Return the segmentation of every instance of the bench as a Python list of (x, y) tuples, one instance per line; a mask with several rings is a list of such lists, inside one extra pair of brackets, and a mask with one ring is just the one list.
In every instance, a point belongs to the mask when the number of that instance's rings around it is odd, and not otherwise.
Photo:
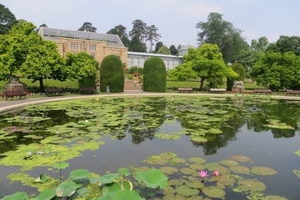
[(63, 90), (60, 88), (45, 88), (45, 93), (47, 96), (58, 95), (62, 95), (63, 94)]
[(181, 92), (193, 92), (193, 88), (178, 88), (178, 91)]
[(26, 100), (26, 94), (27, 96), (28, 92), (24, 90), (10, 90), (12, 91), (8, 90), (4, 90), (6, 91), (3, 91), (3, 98), (4, 96), (6, 101), (8, 98), (14, 99), (13, 98), (13, 97), (17, 97), (18, 96), (20, 100), (22, 98), (20, 97), (25, 97)]
[(210, 91), (212, 93), (225, 93), (226, 91), (226, 89), (224, 88), (210, 88), (209, 92)]
[(258, 93), (263, 94), (271, 94), (272, 90), (271, 92), (271, 89), (254, 89), (253, 93), (254, 91), (254, 94), (260, 94)]
[(286, 90), (286, 95), (300, 95), (300, 90)]
[(80, 94), (95, 94), (96, 92), (95, 88), (89, 87), (91, 88), (80, 88), (79, 91)]

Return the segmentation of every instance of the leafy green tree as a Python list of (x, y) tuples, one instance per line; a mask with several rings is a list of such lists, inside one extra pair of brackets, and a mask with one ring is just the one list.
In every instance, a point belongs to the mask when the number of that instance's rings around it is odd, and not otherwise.
[(66, 64), (68, 71), (68, 79), (75, 80), (80, 82), (82, 80), (87, 78), (95, 80), (97, 73), (97, 71), (99, 64), (95, 59), (94, 57), (85, 52), (74, 53), (68, 52), (66, 55)]
[(101, 93), (106, 91), (106, 87), (109, 86), (111, 92), (123, 92), (124, 90), (124, 75), (123, 66), (121, 61), (120, 58), (114, 55), (107, 55), (102, 61), (100, 67), (100, 89)]
[(155, 53), (170, 55), (171, 53), (169, 49), (166, 45), (164, 45)]
[(146, 45), (144, 43), (140, 42), (138, 38), (137, 37), (133, 37), (129, 43), (128, 51), (139, 52), (146, 52)]
[(178, 51), (176, 47), (174, 46), (176, 45), (171, 45), (169, 48), (169, 49), (171, 53), (171, 55), (177, 55), (178, 53)]
[(91, 22), (84, 22), (82, 26), (77, 30), (79, 31), (92, 32), (96, 32), (97, 28), (93, 27)]
[(289, 52), (282, 54), (278, 52), (267, 51), (266, 53), (261, 55), (251, 71), (252, 78), (260, 85), (266, 86), (273, 90), (276, 90), (284, 88), (291, 89), (300, 89), (300, 57), (296, 56), (293, 52)]
[(130, 68), (129, 69), (129, 73), (132, 74), (135, 72), (140, 72), (138, 73), (143, 74), (143, 68), (141, 67), (134, 66)]
[(161, 58), (157, 57), (151, 57), (146, 60), (144, 64), (144, 74), (143, 79), (144, 79), (143, 83), (144, 91), (149, 92), (165, 92), (166, 88), (166, 68), (165, 64)]
[(244, 81), (245, 79), (245, 69), (242, 64), (238, 63), (234, 63), (234, 65), (233, 63), (231, 67), (239, 76), (234, 80), (240, 81)]
[(275, 42), (277, 43), (273, 43), (268, 46), (267, 51), (272, 51), (276, 52), (285, 53), (289, 51), (292, 51), (296, 54), (294, 55), (300, 56), (300, 37), (298, 36), (280, 36), (280, 38)]
[(190, 62), (186, 62), (188, 63), (182, 63), (184, 64), (175, 67), (175, 68), (168, 71), (168, 79), (174, 81), (187, 81), (189, 79), (196, 79), (197, 77), (197, 75), (195, 71), (193, 70)]
[(157, 42), (155, 46), (155, 53), (163, 46), (163, 42), (159, 41), (161, 42)]
[(155, 25), (151, 25), (151, 26), (146, 27), (146, 41), (149, 41), (150, 43), (150, 48), (149, 52), (152, 52), (152, 48), (153, 44), (154, 41), (158, 41), (161, 36), (161, 35), (157, 33), (158, 29)]
[(7, 8), (4, 5), (0, 4), (0, 34), (7, 34), (12, 27), (17, 23), (17, 21), (13, 13)]
[(183, 58), (184, 62), (191, 66), (194, 71), (196, 72), (198, 77), (200, 77), (200, 89), (203, 89), (204, 80), (208, 81), (210, 87), (215, 87), (222, 84), (223, 78), (226, 77), (235, 78), (239, 76), (230, 68), (226, 67), (223, 59), (222, 54), (216, 44), (204, 44), (197, 48), (190, 48), (187, 53)]
[(7, 80), (11, 75), (16, 74), (24, 62), (26, 61), (27, 55), (30, 51), (41, 38), (35, 30), (35, 26), (32, 23), (21, 20), (10, 30), (10, 32), (6, 35), (1, 36), (0, 45), (0, 62), (2, 66), (0, 70), (0, 80)]
[(208, 14), (207, 22), (201, 22), (201, 21), (196, 24), (196, 28), (200, 29), (200, 32), (198, 32), (198, 40), (200, 45), (206, 43), (217, 44), (219, 48), (222, 53), (224, 61), (227, 63), (232, 63), (236, 61), (239, 56), (241, 50), (248, 48), (248, 45), (244, 38), (241, 35), (241, 31), (237, 29), (229, 22), (222, 19), (223, 15), (215, 12)]
[(128, 47), (129, 46), (129, 42), (128, 35), (126, 29), (127, 28), (122, 25), (117, 25), (119, 26), (116, 26), (107, 32), (107, 34), (115, 34), (119, 36), (124, 45), (124, 46)]
[(44, 92), (44, 88), (43, 79), (51, 79), (63, 81), (67, 79), (67, 71), (65, 65), (65, 61), (60, 55), (57, 49), (57, 45), (51, 41), (46, 41), (39, 37), (36, 41), (34, 45), (30, 48), (27, 54), (25, 62), (20, 66), (19, 71), (21, 72), (22, 76), (28, 79), (32, 79), (32, 82), (39, 81), (40, 88), (40, 92)]
[(129, 33), (129, 35), (131, 38), (132, 39), (136, 37), (139, 41), (139, 42), (144, 43), (146, 33), (147, 25), (146, 23), (145, 23), (141, 20), (138, 19), (132, 22), (133, 26), (132, 30)]

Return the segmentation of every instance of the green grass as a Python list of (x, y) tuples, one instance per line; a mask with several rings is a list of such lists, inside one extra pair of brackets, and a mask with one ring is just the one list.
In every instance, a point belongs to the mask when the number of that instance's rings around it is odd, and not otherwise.
[[(59, 87), (66, 88), (64, 87), (75, 88), (79, 88), (79, 83), (75, 81), (71, 81), (69, 80), (61, 82), (62, 81), (54, 80), (50, 80), (46, 79), (45, 81), (44, 79), (44, 86), (47, 87)], [(29, 87), (39, 87), (39, 82), (37, 81), (33, 83), (32, 82), (32, 81), (27, 79), (21, 78), (20, 81), (24, 83)], [(3, 86), (8, 82), (6, 81), (0, 81), (0, 87), (2, 90)]]

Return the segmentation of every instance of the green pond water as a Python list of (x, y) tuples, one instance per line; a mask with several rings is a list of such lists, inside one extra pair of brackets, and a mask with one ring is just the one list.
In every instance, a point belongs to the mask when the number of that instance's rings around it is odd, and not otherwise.
[[(300, 102), (293, 101), (271, 100), (267, 97), (248, 96), (231, 98), (214, 98), (187, 96), (177, 97), (170, 96), (164, 97), (93, 98), (82, 100), (66, 101), (30, 106), (0, 116), (0, 198), (18, 191), (24, 191), (31, 197), (46, 189), (54, 188), (62, 181), (68, 179), (70, 172), (76, 169), (84, 169), (90, 171), (89, 176), (103, 176), (108, 173), (119, 173), (119, 168), (126, 168), (130, 173), (127, 178), (133, 183), (133, 188), (142, 198), (154, 200), (181, 200), (221, 199), (236, 200), (250, 199), (273, 200), (298, 200), (300, 195), (300, 123)], [(139, 173), (152, 168), (158, 169), (168, 177), (168, 185), (164, 188), (151, 188), (134, 178)], [(84, 185), (86, 194), (76, 195), (77, 199), (92, 199), (104, 195), (103, 186), (91, 187)], [(44, 184), (33, 181), (41, 174), (45, 174), (50, 178)], [(64, 162), (70, 165), (64, 169), (58, 171), (53, 165)], [(198, 173), (202, 170), (208, 172), (208, 176), (202, 179)], [(218, 171), (220, 175), (214, 176), (213, 171)]]

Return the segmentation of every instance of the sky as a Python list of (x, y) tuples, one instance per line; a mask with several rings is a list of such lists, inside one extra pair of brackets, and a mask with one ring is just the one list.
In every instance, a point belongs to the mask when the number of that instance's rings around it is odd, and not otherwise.
[(70, 30), (78, 30), (84, 22), (91, 22), (93, 26), (97, 28), (97, 33), (105, 33), (119, 24), (127, 28), (127, 32), (131, 31), (133, 21), (137, 19), (141, 20), (147, 24), (147, 26), (154, 25), (158, 28), (158, 32), (161, 36), (160, 41), (169, 47), (171, 45), (187, 45), (198, 46), (197, 38), (197, 34), (200, 30), (195, 27), (198, 22), (206, 22), (208, 14), (215, 11), (223, 15), (223, 19), (232, 23), (234, 27), (243, 31), (242, 35), (250, 45), (251, 39), (257, 39), (263, 36), (267, 37), (269, 42), (276, 42), (280, 35), (294, 36), (292, 35), (300, 36), (300, 0), (287, 0), (283, 1), (277, 0), (0, 0), (1, 4), (10, 9), (17, 19), (24, 19), (31, 22), (37, 26), (45, 24), (50, 28), (54, 28)]

